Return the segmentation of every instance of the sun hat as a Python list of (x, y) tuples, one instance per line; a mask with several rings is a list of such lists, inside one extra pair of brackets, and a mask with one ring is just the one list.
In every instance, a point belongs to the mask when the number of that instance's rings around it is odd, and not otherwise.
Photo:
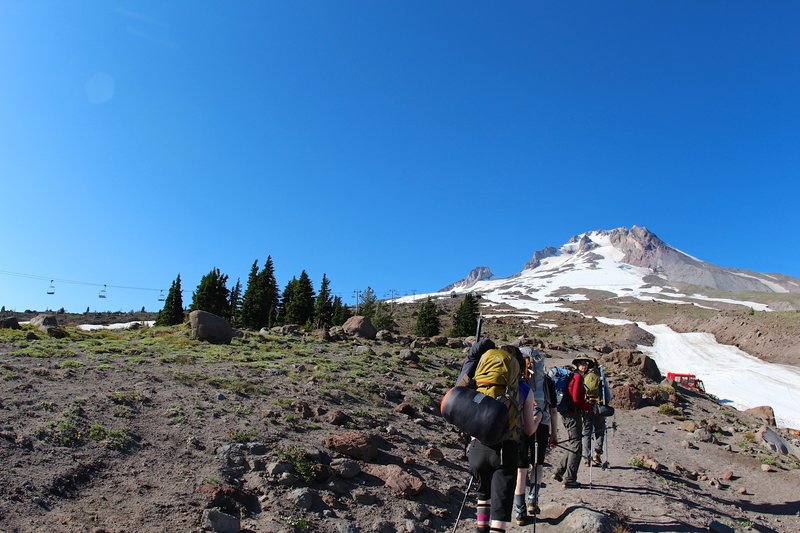
[(572, 362), (573, 366), (578, 367), (580, 363), (586, 361), (590, 369), (591, 368), (592, 368), (596, 366), (596, 365), (595, 361), (591, 358), (587, 356), (583, 356), (581, 357), (575, 358)]

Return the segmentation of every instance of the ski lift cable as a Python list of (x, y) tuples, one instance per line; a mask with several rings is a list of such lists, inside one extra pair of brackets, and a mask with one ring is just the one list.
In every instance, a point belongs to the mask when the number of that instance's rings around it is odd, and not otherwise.
[(97, 283), (59, 278), (52, 278), (45, 276), (21, 273), (3, 270), (0, 270), (0, 275), (4, 275), (29, 279), (49, 281), (51, 285), (55, 283), (63, 283), (77, 285), (109, 288), (130, 290), (151, 291), (159, 292), (164, 289), (143, 287)]

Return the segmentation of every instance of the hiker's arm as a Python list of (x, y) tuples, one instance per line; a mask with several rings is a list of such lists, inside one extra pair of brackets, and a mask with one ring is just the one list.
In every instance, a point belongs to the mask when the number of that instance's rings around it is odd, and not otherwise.
[(558, 432), (557, 415), (557, 411), (555, 408), (551, 408), (550, 411), (551, 418), (550, 419), (550, 429), (549, 444), (554, 447), (558, 441)]
[(491, 340), (487, 338), (479, 339), (475, 344), (474, 343), (467, 353), (462, 369), (456, 382), (456, 386), (468, 386), (472, 376), (469, 375), (471, 368), (473, 372), (477, 362), (484, 353), (489, 350), (495, 348), (495, 343)]
[(523, 418), (525, 434), (529, 437), (535, 433), (542, 418), (542, 411), (537, 407), (532, 392), (526, 398), (523, 408)]

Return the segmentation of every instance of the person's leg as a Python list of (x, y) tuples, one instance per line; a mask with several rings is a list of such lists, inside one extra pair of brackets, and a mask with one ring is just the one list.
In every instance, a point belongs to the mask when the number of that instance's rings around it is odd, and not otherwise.
[(602, 463), (602, 459), (605, 431), (606, 431), (605, 418), (595, 414), (594, 419), (595, 441), (593, 460), (598, 463)]
[(473, 440), (468, 449), (468, 461), (477, 486), (478, 496), (476, 510), (476, 529), (477, 533), (489, 533), (490, 529), (490, 512), (491, 502), (492, 464), (499, 462), (495, 457), (497, 454), (490, 448), (485, 446), (478, 441)]
[(506, 441), (502, 443), (501, 462), (495, 466), (492, 477), (491, 518), (491, 531), (504, 532), (510, 525), (512, 511), (514, 499), (513, 499), (519, 461), (519, 447), (516, 441)]
[(584, 464), (588, 466), (589, 459), (592, 449), (591, 444), (593, 425), (592, 421), (593, 417), (593, 413), (582, 413), (579, 415), (582, 419), (582, 432), (581, 447)]
[(567, 415), (562, 417), (569, 441), (565, 443), (568, 451), (565, 461), (566, 467), (563, 474), (564, 483), (575, 483), (581, 458), (582, 420), (581, 414), (577, 413)]
[(525, 521), (525, 493), (527, 485), (527, 479), (529, 460), (529, 444), (528, 439), (524, 439), (519, 448), (519, 462), (517, 472), (516, 485), (514, 493), (514, 505), (513, 510), (514, 518), (518, 525), (524, 525)]
[(544, 458), (549, 439), (549, 427), (544, 424), (540, 424), (535, 435), (536, 439), (536, 445), (531, 456), (531, 463), (534, 469), (531, 476), (533, 484), (527, 499), (527, 510), (529, 514), (537, 514), (541, 511), (538, 505), (538, 492), (542, 479)]

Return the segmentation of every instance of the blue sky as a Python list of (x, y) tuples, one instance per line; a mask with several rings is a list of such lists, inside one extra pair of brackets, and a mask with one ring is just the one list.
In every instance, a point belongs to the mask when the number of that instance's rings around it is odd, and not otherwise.
[[(800, 160), (800, 4), (793, 2), (672, 1), (536, 2), (321, 1), (311, 2), (79, 2), (2, 0), (0, 4), (0, 208), (5, 224), (0, 234), (0, 304), (12, 309), (122, 310), (160, 307), (157, 297), (180, 272), (187, 306), (200, 277), (214, 267), (245, 284), (252, 261), (272, 255), (281, 287), (305, 268), (316, 285), (326, 272), (335, 291), (351, 302), (353, 291), (371, 286), (377, 294), (430, 292), (462, 277), (474, 266), (487, 265), (500, 277), (518, 272), (536, 249), (561, 244), (576, 233), (636, 224), (646, 226), (674, 247), (721, 266), (800, 276), (797, 215)], [(56, 279), (56, 295), (45, 295), (50, 278)], [(97, 298), (102, 284), (108, 285), (108, 299)]]

